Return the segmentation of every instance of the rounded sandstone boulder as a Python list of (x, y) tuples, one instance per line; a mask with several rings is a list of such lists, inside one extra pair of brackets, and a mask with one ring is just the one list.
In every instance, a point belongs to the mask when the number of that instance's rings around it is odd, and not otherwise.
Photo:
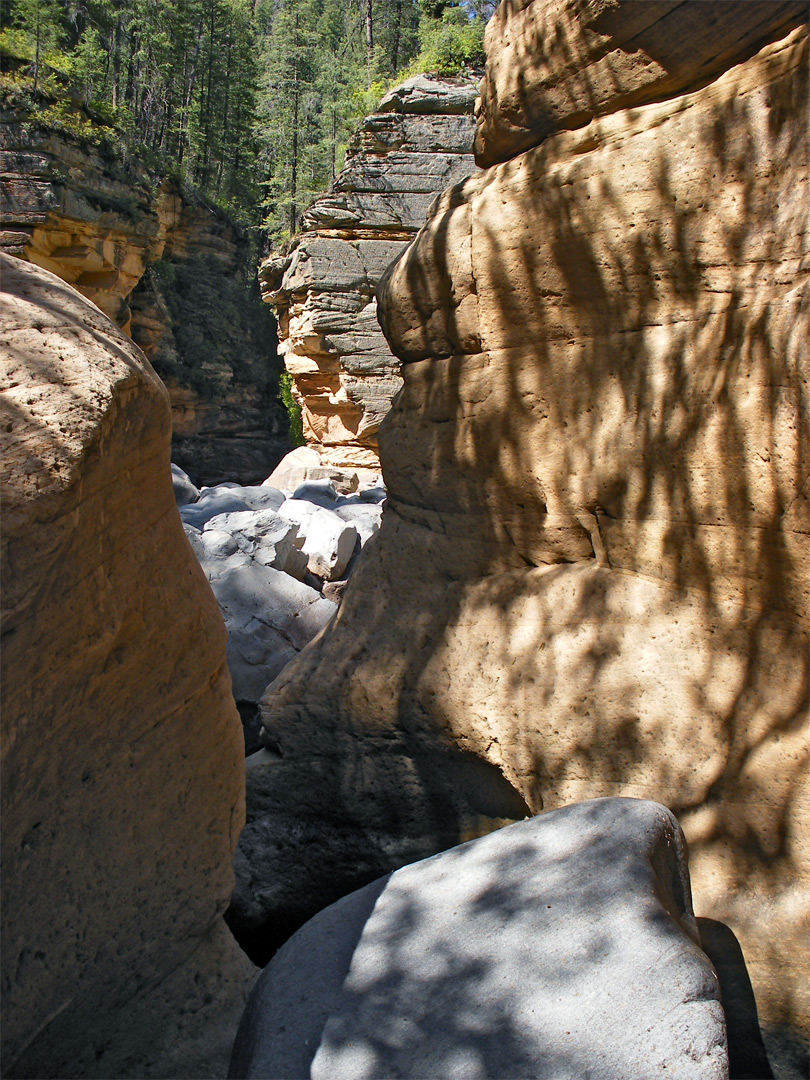
[(170, 470), (170, 410), (167, 392), (142, 354), (94, 305), (51, 273), (0, 255), (4, 296), (0, 324), (4, 461), (2, 559), (3, 704), (2, 843), (3, 878), (2, 981), (4, 1075), (11, 1077), (210, 1077), (223, 1070), (231, 1024), (238, 1015), (251, 969), (219, 918), (232, 889), (232, 854), (244, 817), (242, 738), (225, 657), (226, 633), (217, 604), (184, 534), (175, 503)]

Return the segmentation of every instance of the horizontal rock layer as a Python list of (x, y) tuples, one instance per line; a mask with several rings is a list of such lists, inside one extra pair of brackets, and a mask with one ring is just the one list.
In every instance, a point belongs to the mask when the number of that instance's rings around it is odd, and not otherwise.
[(419, 76), (388, 93), (374, 114), (365, 119), (352, 140), (345, 167), (328, 193), (314, 203), (304, 215), (304, 233), (294, 239), (291, 254), (268, 259), (259, 271), (264, 299), (274, 307), (279, 319), (280, 350), (294, 382), (294, 393), (302, 407), (305, 438), (329, 465), (378, 468), (377, 430), (401, 384), (398, 360), (391, 354), (378, 326), (374, 290), (385, 269), (405, 248), (426, 219), (431, 203), (441, 191), (474, 171), (473, 152), (475, 80)]
[(485, 31), (495, 47), (488, 50), (486, 77), (482, 83), (475, 144), (476, 159), (482, 167), (504, 161), (541, 142), (552, 132), (584, 126), (596, 117), (662, 99), (697, 88), (806, 20), (806, 5), (798, 0), (740, 4), (735, 0), (642, 0), (629, 7), (621, 0), (550, 0), (542, 5), (530, 0), (503, 0)]
[(106, 146), (96, 147), (57, 131), (39, 127), (25, 111), (6, 101), (0, 115), (1, 249), (58, 274), (101, 308), (141, 346), (169, 387), (172, 407), (175, 459), (192, 473), (197, 483), (214, 483), (227, 478), (251, 482), (263, 479), (289, 447), (287, 416), (278, 399), (278, 366), (272, 317), (248, 293), (245, 282), (249, 252), (245, 235), (222, 211), (169, 180), (160, 181), (134, 160), (124, 166)]
[(134, 163), (126, 171), (98, 149), (55, 131), (35, 127), (27, 114), (12, 107), (3, 109), (0, 149), (2, 168), (2, 249), (41, 266), (74, 285), (129, 334), (132, 316), (127, 300), (149, 264), (162, 256), (167, 232), (178, 225), (183, 205), (179, 192), (167, 183), (154, 195), (146, 170)]
[(232, 855), (244, 815), (241, 729), (226, 665), (224, 626), (208, 584), (185, 538), (175, 505), (169, 470), (170, 414), (167, 392), (139, 350), (92, 304), (50, 272), (0, 254), (4, 295), (0, 333), (5, 481), (2, 492), (3, 846), (2, 995), (3, 1073), (10, 1077), (210, 1077), (224, 1068), (230, 1023), (237, 1018), (252, 971), (221, 922), (232, 884)]
[[(388, 497), (383, 527), (358, 565), (335, 623), (268, 689), (263, 722), (284, 760), (256, 767), (248, 780), (248, 821), (241, 847), (240, 882), (253, 875), (251, 920), (272, 930), (294, 903), (275, 877), (287, 842), (295, 847), (297, 887), (334, 895), (336, 866), (352, 885), (375, 864), (380, 872), (476, 828), (475, 815), (520, 816), (499, 781), (532, 812), (603, 794), (660, 799), (677, 812), (687, 833), (703, 912), (728, 923), (742, 940), (771, 1048), (806, 1024), (807, 942), (798, 913), (809, 910), (807, 789), (808, 432), (807, 30), (802, 26), (695, 91), (601, 117), (582, 129), (563, 133), (446, 193), (417, 239), (380, 285), (381, 322), (403, 366), (404, 388), (380, 433)], [(763, 42), (780, 26), (781, 4), (745, 5), (763, 19)], [(309, 836), (328, 807), (339, 808), (341, 831)], [(496, 57), (513, 39), (509, 20), (488, 45)], [(297, 803), (305, 776), (320, 783)], [(642, 4), (620, 6), (631, 23)], [(709, 22), (715, 5), (695, 4)], [(522, 5), (539, 17), (548, 5)]]

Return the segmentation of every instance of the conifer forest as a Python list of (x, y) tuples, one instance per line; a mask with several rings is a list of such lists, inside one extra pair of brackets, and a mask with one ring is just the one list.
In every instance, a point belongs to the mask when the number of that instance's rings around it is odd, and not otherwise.
[(225, 208), (245, 225), (263, 228), (263, 244), (275, 248), (291, 235), (312, 197), (327, 187), (340, 169), (351, 130), (395, 79), (428, 69), (448, 74), (483, 60), (483, 28), (496, 3), (489, 0), (191, 0), (9, 0), (2, 7), (0, 30), (4, 91), (26, 98), (48, 123), (113, 144), (116, 154), (139, 157), (154, 169), (173, 174)]

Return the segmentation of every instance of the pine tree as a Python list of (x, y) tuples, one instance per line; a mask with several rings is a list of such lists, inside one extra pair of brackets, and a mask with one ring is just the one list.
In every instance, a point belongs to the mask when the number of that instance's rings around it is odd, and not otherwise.
[(65, 37), (65, 30), (63, 20), (63, 11), (58, 0), (17, 0), (15, 7), (16, 23), (29, 37), (33, 45), (34, 55), (32, 68), (33, 78), (33, 92), (37, 92), (41, 71), (42, 63), (47, 54), (58, 49)]
[(265, 224), (274, 245), (297, 230), (303, 209), (337, 177), (352, 129), (402, 69), (454, 70), (479, 54), (483, 24), (496, 0), (234, 0), (0, 0), (0, 32), (28, 59), (33, 93), (41, 92), (47, 74), (49, 95), (61, 84), (117, 131), (126, 155), (137, 153), (150, 157), (152, 168), (171, 170), (248, 221), (256, 221), (260, 185), (264, 186)]
[(301, 213), (315, 196), (329, 185), (341, 167), (347, 141), (359, 118), (372, 107), (387, 81), (413, 57), (417, 46), (418, 6), (415, 0), (325, 0), (278, 0), (271, 13), (268, 5), (259, 8), (259, 16), (270, 28), (266, 40), (264, 85), (260, 99), (259, 139), (264, 148), (266, 227), (275, 246), (294, 233)]
[(314, 116), (319, 104), (314, 89), (317, 72), (317, 47), (315, 34), (321, 5), (318, 0), (282, 0), (275, 13), (265, 52), (265, 83), (260, 112), (267, 173), (265, 181), (269, 225), (279, 238), (291, 235), (296, 229), (300, 212), (307, 201), (307, 178), (301, 167), (317, 124)]

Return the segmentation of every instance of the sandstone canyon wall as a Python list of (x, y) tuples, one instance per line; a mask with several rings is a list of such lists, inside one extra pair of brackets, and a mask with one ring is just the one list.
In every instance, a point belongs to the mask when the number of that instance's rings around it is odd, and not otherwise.
[(418, 75), (389, 92), (354, 135), (344, 168), (328, 192), (305, 212), (303, 233), (293, 238), (291, 252), (267, 259), (259, 270), (263, 296), (278, 314), (281, 349), (302, 411), (305, 440), (319, 452), (324, 465), (378, 468), (378, 428), (402, 382), (399, 360), (393, 356), (378, 326), (375, 288), (387, 266), (406, 248), (426, 219), (431, 203), (441, 191), (471, 174), (475, 168), (472, 151), (475, 128), (473, 112), (478, 80), (472, 75), (462, 78)]
[[(161, 260), (149, 266), (130, 298), (133, 340), (142, 348), (167, 386), (172, 404), (172, 457), (199, 485), (233, 481), (245, 484), (262, 482), (289, 448), (289, 417), (277, 394), (281, 363), (277, 353), (276, 324), (271, 312), (261, 304), (250, 245), (245, 234), (207, 204), (185, 199), (177, 227), (168, 232)], [(255, 287), (253, 296), (246, 282), (252, 275)]]
[(233, 1030), (254, 972), (220, 918), (231, 891), (233, 852), (244, 815), (243, 740), (226, 664), (226, 635), (216, 602), (184, 535), (176, 509), (169, 471), (170, 411), (167, 392), (137, 347), (92, 304), (50, 272), (1, 254), (3, 292), (0, 325), (4, 476), (2, 492), (2, 822), (2, 1052), (4, 1077), (210, 1077), (224, 1074)]
[(366, 548), (334, 622), (271, 685), (261, 707), (269, 748), (248, 763), (248, 819), (237, 860), (238, 886), (231, 919), (265, 942), (315, 900), (460, 838), (487, 823), (596, 796), (629, 795), (662, 801), (677, 814), (687, 833), (697, 913), (728, 923), (742, 942), (770, 1050), (793, 1076), (806, 1041), (810, 894), (808, 790), (808, 239), (807, 8), (799, 4), (513, 2), (503, 2), (489, 29), (479, 144), (483, 162), (503, 161), (445, 194), (417, 238), (379, 287), (381, 322), (403, 368), (404, 388), (381, 430), (380, 448), (388, 496), (381, 532)]
[(121, 162), (107, 142), (94, 143), (41, 125), (14, 101), (5, 99), (0, 110), (1, 211), (0, 249), (56, 273), (97, 305), (142, 347), (169, 389), (173, 409), (174, 459), (202, 485), (233, 479), (248, 483), (262, 480), (289, 448), (287, 415), (278, 399), (278, 361), (273, 318), (246, 289), (246, 275), (253, 272), (247, 236), (223, 211), (169, 179), (161, 181), (136, 161)]

